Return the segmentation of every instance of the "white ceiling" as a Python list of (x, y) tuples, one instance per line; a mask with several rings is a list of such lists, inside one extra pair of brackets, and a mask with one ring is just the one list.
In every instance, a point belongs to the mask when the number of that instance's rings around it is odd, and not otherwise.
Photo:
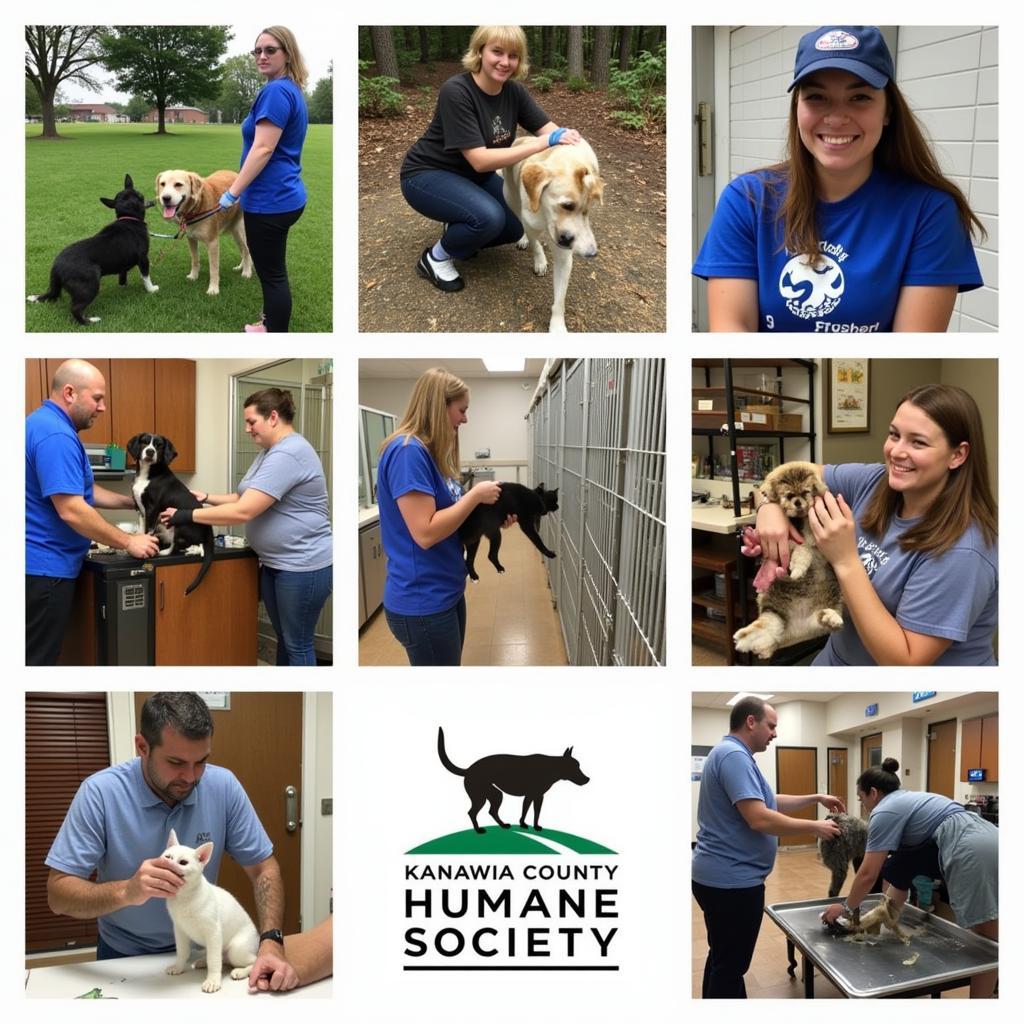
[(497, 378), (525, 378), (537, 381), (547, 360), (543, 358), (526, 358), (524, 371), (492, 372), (485, 369), (482, 358), (449, 358), (433, 357), (422, 359), (410, 359), (396, 358), (392, 359), (360, 358), (359, 363), (359, 379), (415, 379), (430, 368), (441, 366), (462, 379)]

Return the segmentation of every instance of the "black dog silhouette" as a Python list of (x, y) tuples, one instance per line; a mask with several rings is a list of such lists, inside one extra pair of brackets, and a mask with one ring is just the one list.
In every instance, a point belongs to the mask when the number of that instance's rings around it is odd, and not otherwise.
[(445, 751), (443, 729), (438, 729), (438, 752), (441, 762), (448, 771), (464, 778), (464, 785), (471, 802), (469, 816), (476, 832), (482, 834), (486, 830), (478, 825), (477, 814), (487, 802), (491, 817), (504, 829), (511, 827), (500, 819), (498, 812), (504, 794), (524, 796), (520, 826), (527, 828), (526, 817), (532, 803), (533, 809), (533, 828), (540, 832), (539, 816), (545, 794), (555, 782), (564, 779), (581, 786), (590, 781), (582, 772), (578, 762), (572, 755), (572, 747), (568, 747), (561, 756), (539, 754), (525, 755), (496, 754), (481, 758), (464, 770), (451, 762)]

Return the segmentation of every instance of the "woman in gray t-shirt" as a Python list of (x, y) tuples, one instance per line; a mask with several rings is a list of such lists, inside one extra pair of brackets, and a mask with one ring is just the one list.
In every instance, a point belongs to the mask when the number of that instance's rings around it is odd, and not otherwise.
[(160, 515), (162, 522), (176, 524), (192, 521), (210, 526), (247, 524), (247, 540), (260, 559), (260, 592), (277, 637), (277, 665), (316, 665), (313, 642), (314, 626), (332, 589), (333, 543), (328, 511), (328, 493), (322, 465), (312, 445), (292, 428), (295, 408), (290, 391), (270, 387), (246, 397), (244, 404), (245, 430), (261, 450), (235, 493), (218, 495), (192, 492), (206, 507), (193, 510), (170, 508)]

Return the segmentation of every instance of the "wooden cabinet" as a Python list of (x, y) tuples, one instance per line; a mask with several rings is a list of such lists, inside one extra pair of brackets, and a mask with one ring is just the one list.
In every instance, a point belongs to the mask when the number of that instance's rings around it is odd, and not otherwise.
[(998, 713), (987, 715), (963, 721), (961, 735), (961, 750), (960, 781), (968, 782), (968, 770), (972, 768), (982, 768), (986, 770), (986, 782), (998, 782)]
[[(98, 368), (106, 380), (106, 412), (98, 416), (93, 426), (78, 435), (84, 444), (107, 444), (114, 442), (123, 447), (135, 433), (154, 432), (171, 438), (178, 453), (173, 468), (177, 473), (193, 473), (196, 468), (196, 374), (194, 361), (181, 359), (87, 359)], [(26, 415), (35, 410), (49, 394), (50, 381), (63, 359), (26, 359)]]
[(257, 657), (258, 564), (255, 557), (217, 559), (200, 586), (187, 597), (184, 592), (199, 571), (200, 562), (155, 567), (155, 661), (157, 665), (256, 665)]

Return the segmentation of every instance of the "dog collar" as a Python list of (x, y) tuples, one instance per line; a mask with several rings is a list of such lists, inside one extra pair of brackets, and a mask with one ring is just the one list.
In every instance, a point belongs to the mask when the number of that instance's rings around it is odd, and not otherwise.
[(133, 217), (129, 216), (122, 216), (117, 218), (118, 221), (122, 221), (126, 220), (138, 222), (142, 222), (140, 218)]

